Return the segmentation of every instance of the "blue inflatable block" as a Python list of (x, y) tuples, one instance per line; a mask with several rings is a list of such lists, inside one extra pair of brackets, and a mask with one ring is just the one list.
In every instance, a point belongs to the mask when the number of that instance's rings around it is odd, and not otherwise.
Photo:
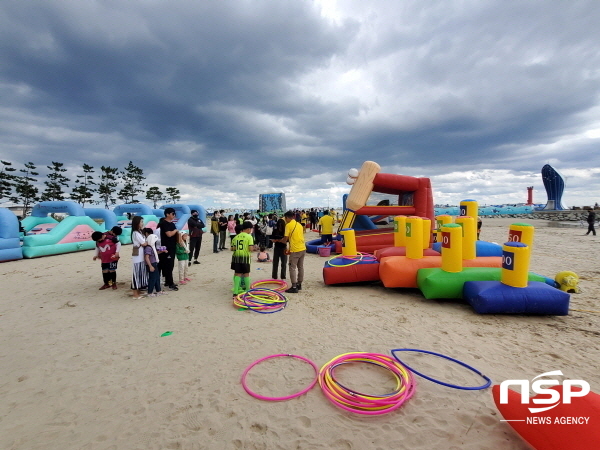
[(464, 284), (463, 296), (478, 314), (525, 314), (548, 315), (568, 315), (570, 295), (543, 282), (529, 281), (527, 287), (519, 288), (506, 285), (498, 281), (469, 281)]
[[(502, 256), (503, 254), (501, 245), (495, 243), (484, 241), (476, 241), (476, 257), (481, 257)], [(441, 253), (441, 243), (437, 242), (432, 245), (432, 249)]]

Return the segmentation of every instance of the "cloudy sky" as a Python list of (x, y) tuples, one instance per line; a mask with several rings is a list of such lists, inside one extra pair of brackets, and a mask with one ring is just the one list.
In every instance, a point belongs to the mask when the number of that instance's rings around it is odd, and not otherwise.
[(124, 168), (130, 160), (144, 169), (148, 186), (179, 187), (184, 201), (211, 207), (257, 208), (259, 193), (285, 192), (289, 206), (341, 205), (347, 170), (369, 159), (380, 163), (383, 172), (432, 178), (435, 203), (456, 203), (471, 197), (483, 204), (525, 202), (528, 186), (534, 186), (534, 202), (547, 202), (540, 172), (543, 165), (550, 162), (568, 181), (563, 202), (568, 206), (600, 203), (600, 4), (597, 0), (560, 2), (517, 0), (218, 0), (38, 0), (0, 1), (0, 158), (19, 166), (30, 160), (43, 169), (53, 161), (64, 162), (73, 178), (84, 164)]

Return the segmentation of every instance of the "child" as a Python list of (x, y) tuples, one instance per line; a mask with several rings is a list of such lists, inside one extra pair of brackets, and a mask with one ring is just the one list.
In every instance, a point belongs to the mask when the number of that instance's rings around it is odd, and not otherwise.
[(242, 232), (236, 235), (231, 244), (231, 249), (233, 252), (231, 265), (231, 269), (234, 270), (233, 287), (233, 295), (234, 299), (239, 293), (245, 292), (241, 289), (242, 281), (246, 289), (250, 289), (250, 278), (249, 278), (251, 258), (251, 253), (254, 249), (254, 241), (251, 233), (255, 225), (249, 221), (245, 221), (242, 226)]
[(146, 241), (148, 245), (144, 247), (144, 259), (148, 269), (148, 285), (147, 289), (148, 297), (155, 297), (158, 295), (166, 294), (166, 292), (162, 291), (160, 283), (160, 272), (158, 268), (158, 252), (156, 247), (157, 237), (152, 233), (147, 233), (145, 229)]
[(179, 283), (183, 285), (187, 284), (191, 279), (187, 277), (187, 272), (189, 257), (188, 233), (177, 232), (176, 256), (178, 263), (179, 279)]
[(105, 290), (112, 286), (113, 291), (117, 289), (116, 278), (116, 274), (117, 266), (121, 244), (116, 236), (111, 237), (108, 233), (104, 233), (96, 231), (92, 233), (92, 238), (96, 243), (95, 256), (94, 254), (93, 260), (100, 258), (104, 284), (98, 290)]
[(236, 227), (237, 223), (235, 220), (233, 215), (229, 215), (227, 224), (227, 228), (230, 238), (230, 242), (232, 242), (237, 233), (236, 231)]
[(265, 251), (266, 247), (263, 245), (261, 245), (259, 251), (257, 255), (257, 261), (262, 263), (271, 262), (269, 253)]

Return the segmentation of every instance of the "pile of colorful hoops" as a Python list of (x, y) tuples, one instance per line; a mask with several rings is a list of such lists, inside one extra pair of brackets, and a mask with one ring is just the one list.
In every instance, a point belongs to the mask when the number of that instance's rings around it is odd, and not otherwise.
[[(382, 354), (354, 352), (356, 353), (347, 353), (336, 357), (323, 366), (319, 373), (319, 383), (324, 394), (333, 404), (347, 411), (367, 415), (378, 415), (392, 412), (401, 406), (415, 393), (415, 381), (410, 371), (391, 357)], [(381, 367), (391, 372), (396, 379), (396, 386), (393, 391), (382, 395), (361, 393), (342, 385), (335, 377), (335, 369), (341, 365), (352, 363), (367, 363)]]
[[(281, 401), (291, 399), (307, 393), (318, 381), (323, 393), (331, 403), (344, 410), (362, 415), (379, 415), (389, 413), (399, 408), (412, 397), (416, 388), (415, 380), (413, 373), (439, 384), (456, 389), (479, 390), (488, 388), (491, 384), (491, 380), (476, 369), (458, 360), (442, 354), (419, 349), (401, 348), (391, 350), (393, 358), (384, 354), (356, 352), (343, 354), (332, 359), (319, 370), (315, 363), (305, 357), (289, 354), (278, 354), (264, 357), (251, 364), (243, 373), (241, 381), (246, 392), (256, 398), (269, 401)], [(276, 357), (292, 357), (306, 362), (312, 366), (315, 372), (315, 379), (304, 389), (294, 394), (282, 397), (270, 397), (258, 394), (250, 390), (246, 383), (247, 374), (252, 368), (261, 362)], [(482, 377), (486, 383), (479, 386), (459, 386), (440, 381), (416, 371), (401, 361), (396, 354), (398, 352), (416, 352), (428, 354), (445, 359), (458, 364), (474, 372)], [(396, 381), (396, 386), (390, 393), (382, 394), (362, 393), (345, 386), (336, 379), (335, 371), (338, 366), (352, 363), (365, 363), (374, 365), (385, 369), (392, 373)]]
[[(332, 267), (345, 267), (357, 264), (361, 262), (373, 262), (378, 260), (373, 254), (367, 253), (359, 252), (354, 256), (342, 256), (338, 255), (334, 256), (327, 261), (327, 264)], [(346, 263), (338, 264), (337, 262), (331, 263), (336, 259), (345, 261), (347, 260), (350, 262)]]
[(263, 288), (251, 288), (251, 289), (234, 297), (233, 303), (236, 307), (249, 310), (263, 314), (269, 314), (281, 311), (287, 306), (287, 298), (280, 292), (274, 290)]
[(282, 292), (289, 288), (289, 286), (285, 280), (273, 279), (265, 279), (263, 280), (257, 281), (251, 284), (250, 288), (264, 287), (264, 285), (269, 285), (274, 284), (278, 287), (269, 288), (275, 291)]

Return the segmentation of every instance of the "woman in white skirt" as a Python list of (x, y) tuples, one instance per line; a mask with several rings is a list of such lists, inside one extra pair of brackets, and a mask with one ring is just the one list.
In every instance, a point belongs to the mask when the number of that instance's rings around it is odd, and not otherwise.
[(144, 259), (144, 251), (143, 247), (147, 245), (146, 240), (143, 234), (144, 221), (141, 216), (135, 216), (132, 220), (132, 242), (133, 246), (132, 257), (132, 277), (131, 288), (133, 292), (133, 299), (139, 299), (143, 298), (140, 292), (147, 288), (148, 280), (148, 273), (147, 266)]

